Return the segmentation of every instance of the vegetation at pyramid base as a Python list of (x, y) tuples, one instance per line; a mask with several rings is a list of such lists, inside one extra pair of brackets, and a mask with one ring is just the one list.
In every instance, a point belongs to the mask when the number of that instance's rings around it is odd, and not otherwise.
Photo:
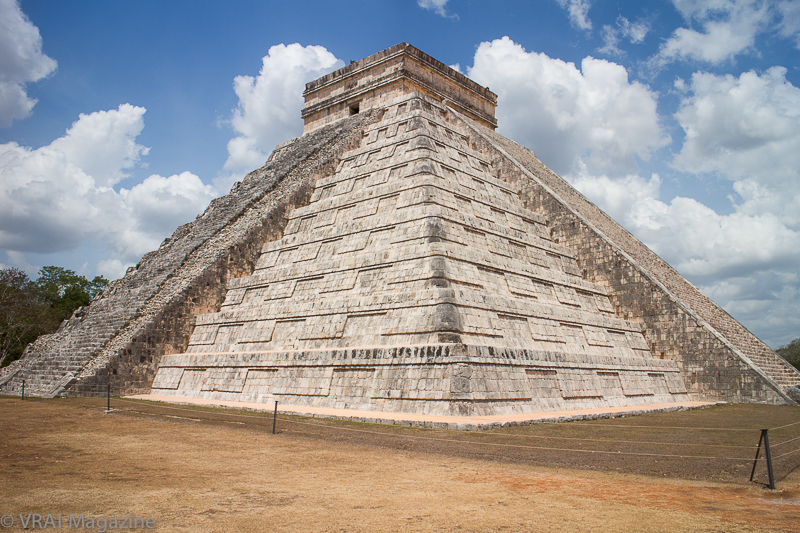
[(800, 337), (792, 341), (788, 344), (780, 347), (774, 350), (796, 368), (800, 369)]
[(26, 346), (40, 335), (55, 332), (63, 320), (69, 318), (78, 307), (89, 305), (94, 296), (102, 292), (109, 283), (103, 276), (97, 276), (90, 281), (70, 270), (55, 266), (45, 266), (39, 272), (39, 277), (32, 281), (24, 271), (14, 268), (0, 269), (0, 366), (5, 366), (22, 356)]

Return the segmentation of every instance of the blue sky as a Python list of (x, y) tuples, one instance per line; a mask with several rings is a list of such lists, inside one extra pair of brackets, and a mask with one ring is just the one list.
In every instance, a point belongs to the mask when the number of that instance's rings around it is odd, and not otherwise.
[(537, 155), (774, 348), (800, 336), (800, 43), (800, 0), (543, 0), (539, 1), (343, 0), (280, 2), (143, 1), (85, 2), (0, 0), (0, 267), (16, 266), (35, 276), (39, 267), (54, 264), (91, 276), (117, 277), (182, 224), (191, 220), (246, 173), (262, 165), (274, 145), (300, 134), (303, 82), (400, 42), (408, 42), (497, 92), (499, 132), (534, 150)]

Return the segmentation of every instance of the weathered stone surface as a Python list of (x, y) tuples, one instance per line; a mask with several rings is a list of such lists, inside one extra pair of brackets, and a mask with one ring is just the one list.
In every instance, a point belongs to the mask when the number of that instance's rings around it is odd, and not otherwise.
[(682, 364), (682, 374), (690, 392), (704, 398), (746, 402), (751, 401), (793, 403), (783, 389), (800, 382), (800, 373), (684, 278), (664, 261), (537, 159), (531, 151), (487, 129), (471, 125), (476, 143), (511, 182), (519, 185), (521, 198), (530, 209), (548, 215), (554, 239), (573, 250), (584, 278), (607, 286), (616, 315), (641, 323), (652, 357), (675, 360)]
[(547, 218), (524, 208), (518, 192), (470, 142), (468, 125), (423, 93), (412, 93), (385, 103), (383, 119), (370, 125), (360, 146), (344, 154), (335, 173), (318, 181), (310, 203), (290, 213), (283, 239), (267, 243), (252, 275), (232, 280), (220, 312), (199, 316), (186, 354), (164, 357), (152, 391), (159, 394), (335, 407), (460, 415), (518, 413), (548, 410), (667, 402), (688, 399), (677, 362), (653, 359), (638, 324), (615, 317), (605, 287), (582, 279), (572, 251), (550, 237)]
[(304, 121), (304, 133), (354, 114), (359, 110), (385, 107), (386, 103), (400, 96), (414, 92), (429, 96), (438, 101), (444, 99), (478, 123), (493, 129), (497, 123), (494, 115), (497, 99), (495, 94), (416, 48), (405, 43), (401, 43), (328, 74), (307, 84), (304, 92), (305, 104), (302, 114)]
[(5, 392), (17, 392), (23, 378), (32, 394), (92, 394), (108, 381), (125, 391), (197, 397), (438, 414), (502, 414), (708, 399), (794, 403), (784, 388), (800, 383), (800, 374), (589, 201), (543, 165), (532, 152), (493, 132), (495, 96), (414, 48), (402, 43), (306, 85), (306, 134), (277, 148), (264, 168), (249, 175), (231, 194), (214, 202), (198, 220), (179, 229), (159, 250), (145, 256), (138, 271), (131, 272), (53, 335), (39, 340), (0, 380)]
[(197, 314), (217, 310), (225, 298), (228, 280), (251, 273), (263, 243), (281, 237), (288, 211), (307, 202), (313, 192), (316, 179), (332, 171), (342, 153), (360, 142), (364, 125), (375, 119), (371, 113), (363, 113), (317, 130), (312, 134), (288, 142), (276, 148), (265, 167), (251, 173), (226, 196), (217, 199), (193, 222), (182, 226), (155, 251), (144, 255), (138, 269), (129, 271), (124, 278), (115, 281), (84, 311), (64, 323), (57, 333), (39, 339), (27, 349), (23, 358), (3, 370), (0, 381), (4, 393), (19, 394), (24, 379), (28, 394), (104, 394), (105, 383), (112, 382), (117, 390), (132, 392), (148, 392), (162, 354), (185, 351)]

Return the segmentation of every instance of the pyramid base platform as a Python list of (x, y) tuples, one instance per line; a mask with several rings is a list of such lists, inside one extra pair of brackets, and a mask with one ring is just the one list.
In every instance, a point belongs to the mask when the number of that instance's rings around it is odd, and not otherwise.
[(693, 401), (687, 392), (678, 362), (638, 357), (615, 357), (583, 353), (546, 351), (451, 344), (410, 347), (390, 347), (284, 352), (196, 353), (164, 356), (151, 389), (152, 395), (272, 405), (277, 400), (279, 404), (313, 408), (443, 416), (498, 416), (591, 409), (605, 409)]
[[(567, 411), (553, 411), (504, 415), (472, 416), (449, 416), (346, 409), (340, 409), (278, 404), (278, 413), (321, 418), (343, 419), (361, 422), (402, 425), (406, 426), (471, 431), (549, 423), (616, 418), (655, 413), (681, 411), (710, 407), (724, 402), (713, 402), (686, 401), (678, 402), (627, 406), (608, 408), (582, 409)], [(141, 400), (174, 404), (273, 412), (274, 404), (237, 401), (231, 401), (150, 394), (126, 396), (126, 399)]]

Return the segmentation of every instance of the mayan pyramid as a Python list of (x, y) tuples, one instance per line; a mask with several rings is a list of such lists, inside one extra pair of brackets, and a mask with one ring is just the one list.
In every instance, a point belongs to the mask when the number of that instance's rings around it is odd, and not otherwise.
[(315, 80), (305, 86), (304, 134), (277, 147), (266, 163), (170, 238), (50, 336), (42, 337), (0, 377), (3, 393), (17, 393), (24, 378), (28, 393), (43, 395), (96, 394), (99, 386), (111, 382), (118, 390), (184, 397), (447, 415), (519, 413), (674, 402), (692, 399), (794, 403), (785, 390), (800, 382), (799, 373), (618, 224), (540, 162), (532, 152), (495, 133), (495, 94), (404, 42)]

